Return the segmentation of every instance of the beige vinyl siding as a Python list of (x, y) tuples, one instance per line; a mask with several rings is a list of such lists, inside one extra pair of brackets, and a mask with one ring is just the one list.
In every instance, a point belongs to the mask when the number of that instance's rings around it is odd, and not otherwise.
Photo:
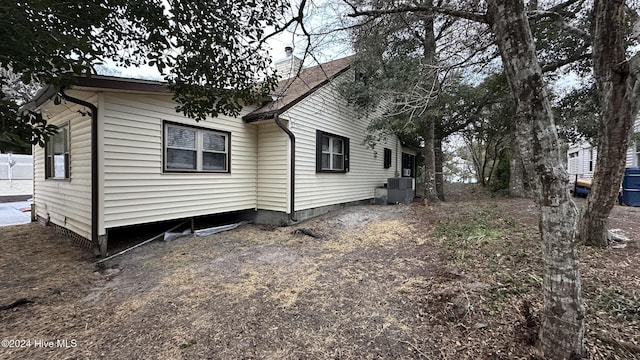
[[(64, 101), (59, 107), (49, 103), (43, 110), (45, 117), (52, 116), (48, 120), (50, 124), (59, 125), (69, 124), (69, 130), (70, 140), (69, 144), (70, 180), (63, 180), (45, 179), (45, 149), (35, 145), (33, 150), (34, 162), (34, 200), (37, 215), (55, 224), (66, 228), (86, 238), (91, 239), (91, 148), (90, 143), (91, 119), (90, 115), (83, 116), (79, 111), (88, 112), (84, 107)], [(69, 95), (97, 104), (97, 98), (95, 94), (69, 91)]]
[[(290, 120), (290, 128), (296, 136), (296, 171), (295, 202), (296, 210), (300, 210), (372, 198), (375, 187), (382, 186), (388, 178), (394, 176), (397, 161), (402, 158), (397, 153), (401, 148), (396, 137), (392, 136), (378, 144), (372, 150), (363, 144), (369, 122), (367, 118), (358, 116), (355, 110), (342, 99), (334, 85), (329, 84), (321, 88), (284, 113), (282, 117)], [(316, 173), (316, 129), (349, 138), (350, 150), (349, 173)], [(390, 168), (384, 169), (384, 147), (392, 149), (392, 163)], [(353, 76), (352, 72), (347, 72), (342, 76)]]
[[(168, 95), (140, 95), (105, 93), (104, 98), (102, 140), (102, 158), (101, 172), (103, 180), (104, 198), (103, 206), (104, 228), (109, 228), (151, 222), (256, 208), (256, 194), (257, 128), (253, 125), (244, 124), (241, 119), (224, 116), (199, 122), (185, 117), (175, 111), (175, 104)], [(214, 130), (231, 132), (231, 151), (230, 173), (163, 173), (163, 124), (164, 120)], [(242, 115), (253, 109), (247, 108)]]
[(270, 122), (258, 125), (258, 160), (257, 167), (258, 171), (257, 194), (257, 205), (259, 209), (285, 212), (289, 212), (289, 183), (288, 185), (289, 177), (288, 169), (289, 159), (289, 140), (287, 135), (273, 122)]

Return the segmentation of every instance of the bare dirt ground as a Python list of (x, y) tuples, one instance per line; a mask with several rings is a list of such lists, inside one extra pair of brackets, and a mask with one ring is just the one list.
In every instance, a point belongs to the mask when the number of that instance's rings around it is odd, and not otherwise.
[[(351, 207), (287, 228), (252, 225), (202, 238), (186, 238), (149, 244), (107, 262), (105, 268), (96, 270), (94, 257), (37, 224), (6, 227), (0, 233), (0, 306), (24, 297), (34, 302), (0, 312), (0, 339), (24, 339), (24, 343), (4, 342), (0, 352), (1, 359), (229, 359), (252, 358), (281, 359), (532, 359), (541, 302), (542, 264), (535, 209), (531, 200), (495, 198), (467, 187), (453, 190), (446, 205), (426, 208), (418, 202), (410, 206), (367, 206)], [(640, 208), (615, 207), (611, 222), (633, 240), (625, 249), (581, 249), (584, 294), (587, 311), (587, 345), (592, 359), (640, 359)], [(320, 238), (291, 233), (298, 228), (312, 229)], [(524, 304), (529, 303), (532, 315), (525, 318)], [(67, 339), (67, 348), (55, 343)]]

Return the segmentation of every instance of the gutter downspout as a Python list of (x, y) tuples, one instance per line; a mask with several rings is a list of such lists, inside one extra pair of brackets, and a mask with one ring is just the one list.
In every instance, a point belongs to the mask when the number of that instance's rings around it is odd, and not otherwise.
[(60, 91), (62, 98), (68, 101), (88, 108), (91, 112), (91, 239), (94, 249), (98, 249), (101, 253), (104, 252), (103, 256), (106, 255), (106, 246), (104, 250), (98, 243), (98, 170), (98, 108), (92, 103), (76, 98), (70, 96), (64, 92), (65, 88), (63, 87)]
[(280, 121), (279, 114), (276, 113), (274, 117), (275, 122), (278, 126), (281, 129), (287, 134), (290, 140), (291, 147), (290, 154), (290, 182), (291, 186), (290, 191), (290, 208), (289, 219), (294, 222), (298, 222), (295, 216), (295, 135)]

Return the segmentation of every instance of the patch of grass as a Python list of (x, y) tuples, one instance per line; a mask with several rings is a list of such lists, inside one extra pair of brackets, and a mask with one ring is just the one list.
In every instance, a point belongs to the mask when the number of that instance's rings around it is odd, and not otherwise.
[[(437, 225), (434, 232), (435, 236), (442, 239), (445, 250), (453, 256), (455, 262), (461, 265), (466, 263), (471, 253), (475, 252), (485, 244), (489, 243), (503, 236), (503, 232), (501, 228), (505, 223), (508, 225), (510, 221), (505, 221), (489, 210), (480, 208), (472, 210), (459, 219), (450, 219)], [(502, 223), (497, 222), (502, 219)]]
[(601, 291), (598, 297), (593, 301), (594, 310), (599, 311), (603, 311), (611, 315), (619, 321), (635, 321), (640, 320), (640, 299), (637, 295), (625, 293), (624, 291), (616, 289), (617, 290), (605, 290)]
[(495, 274), (496, 280), (494, 284), (487, 291), (487, 306), (490, 314), (492, 315), (502, 312), (504, 308), (510, 301), (513, 296), (520, 296), (534, 291), (542, 286), (543, 279), (538, 275), (532, 272), (528, 273), (526, 277), (519, 276), (506, 272), (499, 272)]

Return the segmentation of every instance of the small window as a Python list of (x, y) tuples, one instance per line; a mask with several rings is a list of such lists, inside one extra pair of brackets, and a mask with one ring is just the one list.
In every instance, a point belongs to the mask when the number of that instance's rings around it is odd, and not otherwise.
[(349, 171), (349, 139), (345, 137), (324, 132), (317, 130), (316, 168), (317, 172), (327, 172), (344, 173)]
[(211, 130), (203, 128), (187, 126), (165, 122), (164, 136), (165, 144), (164, 171), (169, 172), (229, 172), (229, 155), (230, 133), (226, 132)]
[(591, 172), (593, 171), (594, 159), (594, 153), (593, 149), (589, 149), (589, 172)]
[(391, 149), (385, 148), (384, 149), (384, 168), (387, 169), (391, 167), (392, 161), (392, 153)]
[(45, 148), (45, 178), (52, 179), (70, 179), (69, 158), (69, 125), (58, 126), (58, 132), (49, 138)]

